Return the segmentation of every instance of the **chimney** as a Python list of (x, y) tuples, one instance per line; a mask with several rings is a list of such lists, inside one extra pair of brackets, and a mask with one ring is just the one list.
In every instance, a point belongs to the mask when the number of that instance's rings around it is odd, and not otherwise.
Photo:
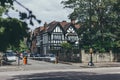
[(66, 22), (64, 19), (62, 22)]
[(44, 27), (47, 27), (47, 22), (45, 22), (44, 25)]
[(75, 19), (71, 19), (71, 23), (74, 24), (75, 24)]

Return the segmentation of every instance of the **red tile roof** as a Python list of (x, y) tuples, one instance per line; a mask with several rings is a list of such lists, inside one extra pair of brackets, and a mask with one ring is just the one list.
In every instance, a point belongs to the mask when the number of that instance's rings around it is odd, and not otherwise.
[(66, 24), (67, 26), (68, 22), (64, 21), (60, 22), (61, 26), (64, 27), (65, 27)]
[[(52, 30), (55, 26), (55, 25), (59, 24), (64, 28), (65, 28), (71, 24), (71, 22), (61, 21), (63, 22), (53, 21), (52, 22), (47, 25), (48, 26), (43, 26), (39, 27), (34, 30), (36, 33), (41, 32), (48, 31), (52, 31)], [(80, 28), (80, 25), (79, 24), (75, 24), (75, 28), (78, 29)]]

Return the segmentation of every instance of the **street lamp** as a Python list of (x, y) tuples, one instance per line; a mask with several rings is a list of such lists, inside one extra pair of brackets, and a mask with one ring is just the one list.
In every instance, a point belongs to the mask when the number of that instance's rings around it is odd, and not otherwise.
[[(92, 35), (90, 33), (90, 51), (89, 49), (90, 55), (90, 60), (88, 64), (90, 66), (94, 66), (92, 55), (93, 54), (92, 43)], [(91, 5), (91, 0), (89, 0), (90, 2), (89, 1), (90, 8), (89, 12), (90, 10), (89, 15), (89, 22), (90, 28), (90, 32), (92, 32), (92, 21), (91, 23), (92, 19), (91, 20), (92, 16), (91, 11), (92, 3)]]
[(87, 64), (90, 66), (94, 66), (93, 60), (92, 57), (93, 51), (91, 47), (89, 51), (90, 53), (90, 62)]

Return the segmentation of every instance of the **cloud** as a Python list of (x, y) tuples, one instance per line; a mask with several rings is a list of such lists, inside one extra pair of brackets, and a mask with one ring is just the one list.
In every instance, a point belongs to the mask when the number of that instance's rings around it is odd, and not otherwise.
[[(64, 20), (69, 21), (67, 16), (71, 13), (72, 10), (68, 9), (63, 9), (63, 7), (64, 7), (61, 3), (62, 0), (18, 0), (18, 1), (31, 10), (32, 10), (33, 14), (37, 16), (37, 18), (41, 20), (42, 22), (41, 26), (42, 24), (43, 26), (44, 22), (48, 22), (47, 23), (54, 21), (53, 20), (59, 21), (63, 21)], [(23, 11), (25, 11), (25, 9), (24, 9), (20, 6), (19, 5), (15, 5), (15, 7)], [(38, 26), (40, 25), (36, 23), (36, 26)]]

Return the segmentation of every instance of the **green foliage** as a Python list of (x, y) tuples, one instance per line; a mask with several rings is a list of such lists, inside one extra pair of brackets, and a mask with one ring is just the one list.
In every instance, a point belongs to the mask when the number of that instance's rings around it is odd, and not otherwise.
[[(33, 26), (34, 24), (33, 20), (34, 20), (39, 23), (41, 23), (41, 20), (37, 19), (36, 17), (32, 12), (32, 11), (27, 8), (18, 1), (16, 0), (0, 0), (0, 7), (2, 7), (6, 8), (6, 11), (4, 11), (9, 18), (11, 18), (11, 16), (9, 16), (9, 9), (15, 10), (14, 11), (19, 13), (19, 19), (22, 20), (26, 20), (26, 18), (29, 22), (29, 24)], [(28, 13), (22, 12), (18, 9), (17, 9), (13, 6), (14, 4), (12, 3), (15, 3), (22, 7), (22, 8), (27, 9), (25, 10), (29, 12)], [(1, 11), (1, 10), (0, 9), (0, 11)], [(1, 14), (0, 13), (0, 15), (1, 15)]]
[(28, 29), (27, 24), (24, 22), (22, 22), (16, 19), (11, 19), (7, 18), (7, 19), (0, 18), (0, 25), (1, 23), (0, 28), (0, 42), (1, 46), (0, 47), (0, 51), (4, 51), (5, 50), (9, 47), (11, 46), (15, 47), (19, 47), (20, 41), (24, 39), (24, 37), (27, 37), (28, 33), (27, 35), (28, 31), (27, 33)]
[[(0, 51), (4, 51), (9, 48), (15, 50), (23, 50), (23, 47), (25, 50), (26, 46), (24, 45), (22, 45), (24, 44), (20, 42), (23, 41), (24, 37), (27, 37), (28, 35), (28, 29), (29, 29), (26, 23), (27, 22), (22, 22), (25, 21), (28, 20), (31, 25), (34, 25), (33, 20), (35, 20), (39, 23), (41, 23), (41, 20), (38, 20), (32, 12), (32, 11), (27, 8), (19, 2), (16, 0), (0, 0), (0, 46), (1, 44), (0, 48)], [(11, 9), (19, 13), (20, 20), (13, 18), (10, 16), (9, 15), (9, 9)], [(21, 12), (20, 10), (15, 8), (13, 5), (15, 5), (12, 3), (17, 3), (17, 4), (25, 9), (27, 9), (25, 10), (29, 12), (27, 13)], [(5, 19), (6, 18), (2, 18), (2, 13), (4, 13), (9, 17)]]
[(67, 49), (67, 50), (72, 48), (72, 45), (69, 43), (61, 43), (62, 48)]
[(1, 18), (2, 14), (5, 10), (6, 9), (0, 6), (0, 16)]
[(70, 20), (71, 19), (75, 18), (78, 22), (79, 24), (80, 22), (81, 27), (78, 31), (80, 39), (80, 47), (88, 50), (91, 47), (95, 50), (102, 52), (107, 51), (113, 49), (115, 49), (112, 51), (118, 50), (116, 51), (120, 51), (120, 47), (119, 45), (120, 39), (119, 35), (120, 37), (120, 0), (65, 0), (67, 1), (62, 1), (62, 5), (63, 3), (65, 6), (65, 8), (69, 8), (73, 9), (73, 11), (69, 16)]
[(24, 40), (22, 41), (21, 39), (19, 46), (17, 47), (12, 47), (11, 49), (15, 51), (22, 52), (28, 50), (28, 48), (25, 41)]
[(7, 5), (13, 5), (13, 1), (15, 0), (0, 0), (0, 5), (4, 7)]

